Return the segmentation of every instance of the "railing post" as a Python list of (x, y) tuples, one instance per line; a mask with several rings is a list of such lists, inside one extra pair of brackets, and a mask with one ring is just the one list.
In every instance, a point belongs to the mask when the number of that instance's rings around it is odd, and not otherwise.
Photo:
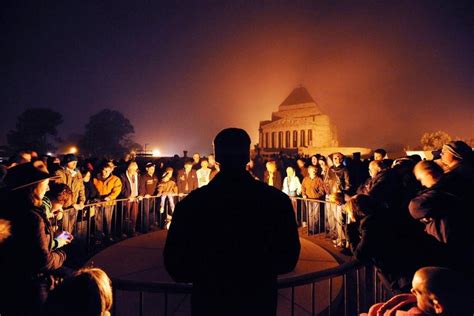
[(361, 314), (360, 313), (360, 290), (359, 285), (360, 287), (360, 269), (357, 269), (356, 272), (356, 301), (357, 315)]
[(164, 295), (164, 315), (167, 316), (168, 304), (168, 292), (169, 291), (165, 290)]
[(332, 280), (334, 279), (330, 278), (329, 279), (329, 294), (328, 298), (329, 296), (328, 307), (328, 314), (329, 316), (331, 315), (332, 293)]
[(295, 287), (293, 285), (291, 288), (291, 315), (294, 316), (294, 309), (295, 301), (294, 303), (295, 298), (294, 291), (295, 291)]
[[(91, 235), (90, 222), (91, 215), (90, 217), (91, 210), (91, 206), (89, 206), (86, 210), (84, 207), (83, 212), (86, 212), (85, 221), (86, 219), (86, 253), (89, 253), (90, 249), (91, 238), (90, 233)], [(85, 218), (81, 219), (84, 220), (84, 219)]]
[(312, 282), (311, 291), (311, 300), (312, 304), (311, 309), (312, 313), (311, 311), (312, 316), (314, 316), (316, 315), (315, 308), (316, 310), (315, 297), (315, 282)]
[(139, 315), (142, 316), (143, 314), (143, 303), (144, 305), (143, 293), (141, 290), (139, 293)]

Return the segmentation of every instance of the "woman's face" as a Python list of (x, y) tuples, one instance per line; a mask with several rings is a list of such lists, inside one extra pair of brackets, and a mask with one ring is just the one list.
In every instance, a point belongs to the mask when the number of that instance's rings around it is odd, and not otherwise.
[(324, 168), (325, 170), (327, 166), (325, 161), (323, 160), (319, 160), (319, 162), (318, 162), (320, 167), (324, 170)]
[(35, 195), (42, 200), (45, 194), (49, 189), (49, 178), (38, 183), (34, 191)]
[(313, 165), (317, 165), (318, 164), (318, 160), (316, 156), (312, 156), (311, 158), (311, 162)]
[(287, 176), (290, 177), (291, 177), (295, 175), (294, 169), (290, 167), (289, 166), (286, 170)]

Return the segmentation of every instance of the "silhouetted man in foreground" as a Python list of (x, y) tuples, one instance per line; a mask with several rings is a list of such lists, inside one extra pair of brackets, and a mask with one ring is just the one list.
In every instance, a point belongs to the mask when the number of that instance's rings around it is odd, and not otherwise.
[(282, 192), (254, 179), (244, 168), (249, 160), (250, 137), (243, 129), (229, 128), (221, 131), (214, 140), (215, 159), (221, 164), (221, 170), (209, 184), (192, 192), (177, 205), (164, 250), (165, 267), (175, 281), (193, 283), (192, 308), (192, 315), (275, 315), (277, 303), (277, 275), (293, 271), (298, 259), (300, 250), (296, 221), (290, 199)]

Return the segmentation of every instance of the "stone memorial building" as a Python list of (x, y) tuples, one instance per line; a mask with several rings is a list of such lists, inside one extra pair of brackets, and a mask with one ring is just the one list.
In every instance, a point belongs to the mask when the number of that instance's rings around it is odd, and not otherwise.
[(287, 152), (285, 153), (307, 152), (308, 149), (313, 148), (336, 147), (338, 144), (336, 129), (331, 123), (329, 116), (323, 114), (321, 110), (309, 93), (305, 87), (301, 86), (294, 89), (286, 99), (280, 104), (277, 112), (273, 112), (271, 120), (261, 121), (259, 128), (259, 147), (264, 153)]

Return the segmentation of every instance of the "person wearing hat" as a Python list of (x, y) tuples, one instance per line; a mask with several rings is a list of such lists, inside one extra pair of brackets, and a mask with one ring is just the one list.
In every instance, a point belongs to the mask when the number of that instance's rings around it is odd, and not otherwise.
[(77, 168), (78, 158), (73, 154), (66, 154), (63, 159), (62, 168), (56, 171), (56, 175), (59, 175), (58, 183), (66, 184), (71, 190), (73, 194), (71, 202), (64, 206), (65, 211), (63, 219), (63, 228), (67, 231), (72, 232), (76, 223), (79, 211), (83, 209), (86, 200), (84, 183), (81, 172)]
[(139, 179), (139, 195), (145, 198), (143, 201), (144, 208), (143, 209), (143, 229), (146, 233), (148, 230), (150, 225), (154, 225), (156, 221), (156, 214), (153, 212), (155, 203), (149, 198), (156, 195), (158, 187), (159, 180), (155, 173), (155, 164), (150, 161), (145, 166), (146, 171)]
[(463, 141), (453, 141), (444, 145), (443, 145), (441, 153), (441, 162), (446, 166), (445, 173), (440, 180), (440, 185), (445, 190), (457, 196), (465, 201), (469, 201), (473, 186), (474, 186), (474, 171), (472, 165), (472, 148)]
[[(10, 222), (11, 234), (0, 246), (0, 315), (37, 314), (47, 297), (49, 289), (54, 285), (52, 273), (62, 267), (66, 257), (65, 253), (59, 249), (51, 250), (50, 245), (53, 238), (51, 227), (45, 213), (41, 208), (43, 199), (49, 188), (49, 180), (55, 177), (48, 173), (46, 167), (39, 160), (38, 162), (21, 164), (10, 169), (5, 179), (6, 186), (3, 190), (2, 202), (0, 206), (0, 219)], [(61, 243), (67, 243), (70, 237), (63, 233)]]

